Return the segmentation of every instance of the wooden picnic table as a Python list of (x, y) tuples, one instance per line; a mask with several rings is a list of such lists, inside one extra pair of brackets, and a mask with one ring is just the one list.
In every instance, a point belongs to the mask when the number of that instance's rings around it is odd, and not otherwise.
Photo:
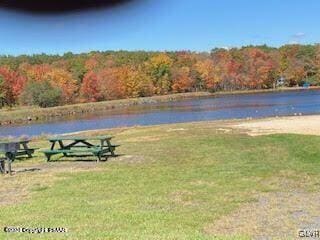
[(61, 154), (65, 157), (81, 157), (88, 156), (84, 154), (92, 155), (96, 157), (98, 162), (101, 161), (102, 157), (108, 157), (109, 152), (111, 156), (115, 157), (115, 150), (118, 145), (111, 144), (112, 136), (102, 136), (90, 137), (74, 136), (68, 137), (64, 136), (62, 137), (57, 137), (49, 138), (48, 140), (51, 144), (50, 150), (44, 150), (43, 152), (47, 158), (47, 161), (50, 161), (53, 155)]
[(0, 171), (5, 173), (5, 164), (2, 164), (1, 163), (4, 163), (5, 160), (7, 160), (8, 166), (8, 173), (11, 174), (12, 170), (11, 165), (18, 156), (24, 156), (30, 158), (32, 158), (32, 154), (34, 153), (36, 149), (27, 147), (30, 141), (31, 140), (20, 140), (16, 141), (8, 141), (0, 142), (0, 154), (4, 156), (4, 158), (0, 158), (0, 166)]

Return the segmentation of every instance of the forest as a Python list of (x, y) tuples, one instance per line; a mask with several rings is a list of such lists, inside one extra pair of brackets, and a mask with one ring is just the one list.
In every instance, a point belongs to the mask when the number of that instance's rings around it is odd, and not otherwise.
[(24, 105), (47, 107), (77, 103), (92, 102), (178, 93), (202, 91), (229, 91), (259, 89), (268, 89), (279, 87), (279, 79), (283, 79), (282, 85), (287, 87), (300, 86), (306, 83), (312, 86), (320, 85), (320, 44), (310, 45), (290, 44), (277, 48), (269, 47), (265, 45), (226, 49), (218, 48), (214, 49), (210, 52), (202, 52), (180, 51), (173, 52), (121, 51), (107, 51), (101, 52), (97, 51), (79, 54), (67, 53), (63, 55), (49, 55), (45, 54), (12, 56), (0, 55), (0, 107)]

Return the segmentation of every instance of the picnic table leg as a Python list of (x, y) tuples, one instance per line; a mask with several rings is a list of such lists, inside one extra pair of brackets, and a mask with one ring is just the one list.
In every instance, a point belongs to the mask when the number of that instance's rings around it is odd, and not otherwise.
[(5, 174), (5, 163), (6, 159), (2, 159), (2, 161), (0, 158), (0, 172), (1, 174)]
[(110, 140), (106, 140), (107, 144), (107, 145), (112, 156), (113, 157), (115, 157), (114, 148), (111, 143)]
[(28, 147), (27, 144), (28, 143), (22, 143), (22, 145), (27, 154), (29, 158), (32, 158), (32, 156), (31, 152), (30, 152)]
[[(58, 142), (59, 143), (60, 149), (63, 149), (61, 150), (65, 149), (65, 147), (62, 141), (60, 139)], [(65, 153), (63, 153), (64, 157), (67, 157), (67, 154)]]
[(99, 153), (97, 156), (97, 162), (100, 162), (101, 160), (101, 155)]
[(52, 142), (51, 149), (51, 150), (55, 150), (54, 149), (56, 142), (54, 142), (56, 141)]
[(11, 159), (8, 158), (8, 172), (11, 176), (12, 175), (12, 171), (11, 164), (12, 163)]
[[(108, 145), (104, 145), (104, 143), (106, 140), (105, 139), (101, 139), (100, 142), (100, 147), (102, 151), (104, 148), (104, 147), (108, 147), (108, 149), (109, 149)], [(105, 159), (107, 161), (108, 156), (106, 154)]]
[[(45, 156), (47, 157), (47, 161), (48, 163), (51, 159), (51, 154), (45, 154)], [(53, 150), (54, 150), (56, 142), (57, 141), (53, 141), (50, 149)]]
[(45, 154), (46, 158), (47, 158), (47, 162), (49, 162), (51, 159), (51, 154)]
[(6, 153), (6, 156), (8, 164), (8, 172), (11, 176), (12, 174), (12, 170), (11, 165), (14, 160), (15, 156), (13, 153)]

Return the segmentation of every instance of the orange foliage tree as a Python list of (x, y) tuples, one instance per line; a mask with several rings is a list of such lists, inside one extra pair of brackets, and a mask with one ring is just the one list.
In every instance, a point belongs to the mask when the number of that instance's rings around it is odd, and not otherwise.
[(206, 59), (204, 60), (200, 60), (196, 65), (196, 69), (199, 74), (205, 85), (206, 89), (213, 91), (216, 90), (217, 87), (220, 80), (219, 76), (217, 74), (217, 68), (215, 68), (214, 63), (211, 59)]
[(4, 66), (0, 67), (0, 71), (1, 85), (0, 93), (2, 96), (2, 102), (4, 102), (9, 105), (11, 105), (15, 104), (18, 98), (18, 97), (21, 93), (26, 82), (26, 78), (22, 76), (17, 72), (10, 70), (8, 67)]
[(244, 84), (246, 88), (252, 89), (256, 89), (267, 88), (273, 85), (273, 78), (274, 66), (271, 57), (266, 53), (261, 50), (253, 48), (248, 48), (244, 53), (245, 58), (244, 65), (245, 79)]
[(192, 77), (191, 75), (191, 71), (189, 67), (182, 67), (180, 68), (174, 68), (173, 71), (172, 75), (173, 83), (172, 88), (174, 92), (188, 92), (192, 91), (195, 87), (195, 81)]
[(125, 97), (125, 93), (124, 87), (122, 83), (122, 78), (127, 76), (127, 73), (121, 68), (109, 68), (107, 67), (98, 72), (97, 77), (98, 75), (98, 90), (103, 100), (111, 100), (116, 99), (123, 98)]
[(67, 103), (72, 103), (74, 99), (75, 95), (78, 90), (77, 81), (73, 79), (72, 74), (62, 69), (55, 68), (45, 74), (45, 79), (49, 81), (50, 82), (52, 86), (57, 87), (62, 90), (62, 97), (64, 102)]

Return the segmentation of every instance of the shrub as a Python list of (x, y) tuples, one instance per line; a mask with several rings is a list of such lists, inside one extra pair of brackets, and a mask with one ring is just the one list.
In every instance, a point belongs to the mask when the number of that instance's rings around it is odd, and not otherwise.
[(52, 86), (48, 81), (39, 82), (33, 81), (29, 81), (31, 82), (28, 82), (25, 88), (20, 97), (20, 101), (22, 104), (29, 105), (37, 105), (43, 108), (56, 106), (60, 104), (62, 99), (62, 93), (61, 89)]

